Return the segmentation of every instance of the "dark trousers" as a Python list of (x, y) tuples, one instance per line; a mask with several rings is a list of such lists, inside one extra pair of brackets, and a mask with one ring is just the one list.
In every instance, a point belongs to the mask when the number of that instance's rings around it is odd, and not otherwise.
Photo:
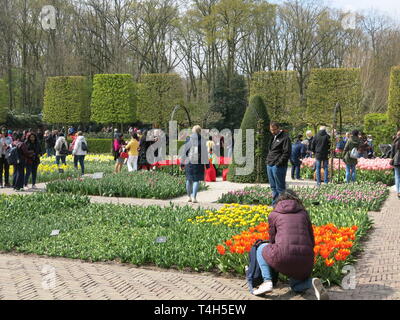
[(24, 176), (25, 164), (23, 163), (19, 163), (21, 164), (14, 165), (13, 185), (13, 188), (17, 190), (22, 189), (24, 186)]
[(301, 162), (299, 161), (292, 161), (292, 165), (291, 174), (292, 179), (300, 179), (300, 174)]
[(84, 173), (84, 163), (85, 155), (75, 155), (74, 158), (74, 166), (77, 170), (78, 166), (78, 161), (81, 168), (82, 176)]
[(29, 181), (30, 176), (32, 175), (32, 185), (35, 185), (36, 183), (37, 174), (38, 168), (38, 164), (32, 163), (34, 164), (27, 164), (26, 166), (26, 170), (24, 182), (25, 186), (27, 186)]
[(4, 184), (3, 183), (3, 171), (4, 173), (4, 179), (5, 185), (9, 185), (9, 165), (7, 160), (6, 160), (4, 155), (0, 156), (0, 185)]

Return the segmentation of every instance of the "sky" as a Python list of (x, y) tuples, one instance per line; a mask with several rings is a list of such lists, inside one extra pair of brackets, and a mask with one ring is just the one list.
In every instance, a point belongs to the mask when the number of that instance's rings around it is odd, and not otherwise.
[[(356, 11), (375, 9), (387, 14), (395, 20), (400, 21), (400, 0), (325, 0), (328, 5), (332, 7), (340, 8), (345, 10)], [(270, 0), (270, 2), (277, 3), (281, 3), (285, 0)]]

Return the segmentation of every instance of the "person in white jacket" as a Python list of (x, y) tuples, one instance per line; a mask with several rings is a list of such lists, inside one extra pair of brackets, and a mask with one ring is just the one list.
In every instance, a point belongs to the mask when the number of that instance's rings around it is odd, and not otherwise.
[(60, 165), (60, 160), (65, 166), (66, 164), (66, 157), (68, 153), (68, 144), (65, 138), (63, 133), (61, 133), (58, 138), (55, 144), (55, 146), (54, 148), (56, 152), (56, 163), (59, 168)]
[(84, 136), (83, 135), (82, 130), (77, 133), (78, 138), (77, 136), (72, 153), (74, 157), (74, 166), (77, 170), (78, 168), (78, 161), (81, 168), (82, 175), (84, 175), (84, 160), (87, 153), (88, 148), (87, 147), (87, 142)]

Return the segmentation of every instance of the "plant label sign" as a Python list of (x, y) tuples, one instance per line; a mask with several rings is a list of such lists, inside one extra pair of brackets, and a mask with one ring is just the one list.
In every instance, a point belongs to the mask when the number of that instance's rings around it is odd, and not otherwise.
[(60, 230), (53, 230), (50, 235), (51, 236), (58, 236), (60, 232)]
[(93, 174), (93, 179), (102, 179), (104, 175), (104, 173), (102, 172), (98, 172)]
[(159, 237), (156, 239), (156, 243), (165, 243), (167, 241), (167, 237)]

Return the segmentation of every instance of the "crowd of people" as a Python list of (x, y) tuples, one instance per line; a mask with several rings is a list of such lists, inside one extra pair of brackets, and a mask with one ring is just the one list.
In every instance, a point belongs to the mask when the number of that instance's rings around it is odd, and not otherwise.
[[(84, 160), (88, 151), (87, 142), (81, 131), (75, 132), (69, 132), (72, 142), (69, 147), (64, 133), (56, 131), (46, 131), (43, 135), (40, 130), (36, 131), (30, 130), (22, 131), (13, 131), (3, 127), (0, 136), (1, 153), (0, 164), (0, 188), (8, 188), (12, 187), (15, 191), (25, 191), (29, 190), (28, 184), (31, 182), (31, 188), (36, 189), (38, 169), (42, 157), (55, 155), (57, 165), (66, 164), (66, 156), (71, 153), (74, 157), (74, 165), (77, 170), (79, 163), (82, 175), (84, 174)], [(10, 182), (10, 166), (13, 166), (13, 176), (12, 185)], [(3, 175), (4, 177), (4, 185), (3, 182)]]

